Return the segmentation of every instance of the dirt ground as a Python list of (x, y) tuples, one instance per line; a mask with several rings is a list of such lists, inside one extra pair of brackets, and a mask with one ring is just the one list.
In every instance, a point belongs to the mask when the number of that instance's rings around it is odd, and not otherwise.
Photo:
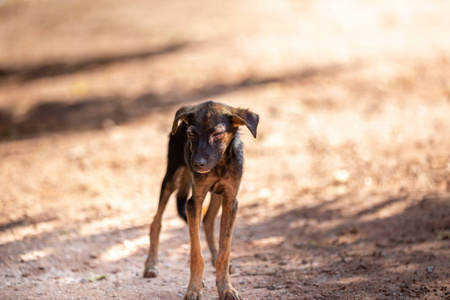
[[(450, 1), (311, 1), (170, 1), (2, 0), (0, 4), (0, 299), (181, 299), (189, 279), (189, 242), (187, 226), (177, 216), (173, 199), (164, 216), (160, 257), (160, 276), (152, 280), (141, 277), (148, 246), (148, 228), (156, 208), (159, 189), (165, 168), (168, 136), (175, 111), (182, 105), (214, 100), (253, 110), (261, 116), (257, 140), (243, 127), (245, 147), (245, 172), (239, 195), (239, 209), (232, 247), (232, 282), (244, 299), (450, 299), (450, 38)], [(204, 299), (218, 299), (209, 253), (203, 236), (203, 253), (206, 261)]]

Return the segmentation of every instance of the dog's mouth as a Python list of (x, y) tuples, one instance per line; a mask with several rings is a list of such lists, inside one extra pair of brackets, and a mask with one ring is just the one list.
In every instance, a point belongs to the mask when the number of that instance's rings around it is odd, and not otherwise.
[(210, 172), (210, 170), (195, 170), (196, 173), (205, 174)]
[(200, 168), (202, 167), (195, 167), (194, 165), (193, 170), (193, 171), (197, 173), (204, 174), (209, 172), (213, 169), (207, 166)]

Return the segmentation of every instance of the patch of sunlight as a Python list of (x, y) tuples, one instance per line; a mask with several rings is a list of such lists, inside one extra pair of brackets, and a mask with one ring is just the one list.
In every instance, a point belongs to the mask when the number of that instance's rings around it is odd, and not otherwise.
[(131, 240), (125, 240), (122, 242), (111, 247), (102, 254), (100, 255), (100, 259), (104, 261), (114, 261), (130, 256), (140, 248), (148, 246), (148, 237), (149, 236), (145, 235), (138, 238)]
[(264, 139), (262, 143), (263, 143), (264, 147), (274, 148), (281, 147), (284, 145), (285, 145), (285, 140), (283, 135), (279, 134), (272, 134)]
[(309, 220), (308, 220), (304, 218), (300, 218), (300, 219), (293, 221), (286, 227), (289, 229), (296, 229), (305, 227), (309, 225)]
[(336, 281), (336, 283), (343, 284), (348, 284), (360, 282), (368, 280), (362, 276), (351, 276), (349, 277), (341, 278)]
[[(127, 224), (119, 217), (114, 217), (110, 218), (105, 218), (81, 224), (80, 225), (78, 229), (78, 235), (81, 236), (85, 236), (97, 234), (100, 234), (105, 231), (112, 230), (118, 228), (122, 228), (124, 227), (124, 223)], [(131, 226), (131, 224), (128, 225)]]
[[(381, 219), (386, 219), (401, 214), (407, 209), (410, 204), (408, 201), (402, 201), (404, 200), (392, 203), (391, 203), (380, 209), (379, 210), (372, 213), (368, 213), (364, 215), (360, 218), (362, 222), (368, 222)], [(368, 209), (370, 210), (370, 206)]]
[(25, 261), (26, 262), (35, 260), (43, 258), (49, 255), (53, 252), (53, 249), (51, 248), (45, 248), (47, 249), (39, 250), (33, 250), (21, 255), (21, 260)]
[(283, 243), (285, 241), (285, 237), (281, 236), (277, 236), (273, 237), (270, 237), (257, 240), (253, 241), (252, 244), (256, 246), (272, 245), (277, 244)]

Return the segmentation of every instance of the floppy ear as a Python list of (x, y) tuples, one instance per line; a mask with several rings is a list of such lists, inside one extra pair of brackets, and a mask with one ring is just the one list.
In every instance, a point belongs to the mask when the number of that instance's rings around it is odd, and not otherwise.
[(174, 121), (173, 122), (172, 131), (172, 135), (176, 135), (175, 134), (177, 131), (179, 124), (178, 124), (180, 119), (181, 120), (187, 124), (188, 122), (188, 117), (191, 113), (192, 106), (185, 106), (181, 108), (176, 112)]
[(231, 119), (234, 127), (243, 126), (241, 125), (246, 125), (247, 127), (255, 138), (256, 138), (257, 132), (257, 126), (259, 122), (259, 116), (256, 114), (251, 112), (247, 109), (236, 108), (233, 112), (231, 116)]

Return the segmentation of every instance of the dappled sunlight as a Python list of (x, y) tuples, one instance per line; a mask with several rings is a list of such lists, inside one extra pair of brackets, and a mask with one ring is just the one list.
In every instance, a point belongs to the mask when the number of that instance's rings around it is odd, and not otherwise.
[(272, 237), (264, 238), (252, 241), (252, 244), (256, 246), (261, 246), (276, 245), (284, 242), (286, 237), (280, 236), (276, 237)]
[[(128, 257), (134, 254), (139, 250), (145, 250), (146, 254), (149, 246), (149, 237), (147, 232), (146, 234), (138, 237), (134, 239), (125, 239), (107, 249), (99, 255), (99, 260), (106, 262), (110, 262), (120, 260)], [(160, 236), (160, 240), (162, 244), (163, 244), (172, 239), (176, 239), (179, 230), (183, 227), (185, 227), (184, 221), (172, 217), (164, 221), (164, 228)], [(190, 247), (186, 248), (186, 244), (182, 244), (173, 249), (168, 249), (171, 255), (177, 255), (177, 249), (182, 249), (182, 252), (186, 252)], [(148, 231), (148, 226), (144, 226), (145, 231)], [(165, 249), (160, 250), (165, 252)]]
[(44, 259), (48, 256), (52, 254), (54, 251), (54, 249), (52, 248), (45, 248), (47, 249), (39, 250), (32, 250), (23, 254), (20, 255), (20, 259), (25, 262), (29, 262), (35, 260)]
[(122, 259), (131, 255), (139, 249), (144, 247), (148, 247), (148, 239), (149, 241), (148, 235), (131, 240), (127, 240), (129, 239), (124, 240), (119, 244), (113, 246), (108, 249), (100, 255), (100, 259), (107, 262)]
[(378, 205), (375, 203), (373, 203), (368, 207), (364, 209), (359, 212), (360, 218), (361, 221), (368, 222), (377, 220), (391, 217), (395, 217), (395, 215), (401, 214), (410, 206), (410, 202), (404, 201), (404, 197), (397, 197), (399, 198), (394, 198), (388, 203), (383, 203), (377, 208)]

